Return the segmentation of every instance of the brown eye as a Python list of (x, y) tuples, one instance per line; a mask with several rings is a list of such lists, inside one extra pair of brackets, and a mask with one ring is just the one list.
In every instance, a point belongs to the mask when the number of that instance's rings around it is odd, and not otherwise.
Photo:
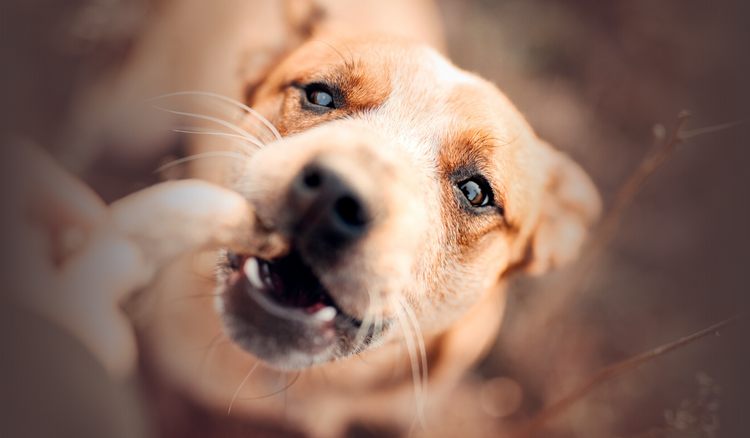
[(307, 98), (310, 103), (321, 106), (331, 108), (335, 108), (335, 107), (331, 93), (323, 89), (319, 88), (314, 88), (307, 91)]
[(482, 184), (474, 179), (470, 179), (459, 184), (459, 187), (466, 198), (474, 206), (483, 206), (488, 204), (489, 200), (488, 192)]

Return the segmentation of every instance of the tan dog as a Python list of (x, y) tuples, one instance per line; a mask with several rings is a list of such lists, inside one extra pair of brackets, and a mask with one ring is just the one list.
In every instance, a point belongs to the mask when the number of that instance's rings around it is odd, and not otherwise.
[(248, 199), (277, 243), (253, 254), (221, 253), (217, 283), (211, 280), (216, 254), (189, 255), (167, 269), (135, 311), (146, 359), (160, 377), (211, 408), (263, 422), (275, 422), (313, 436), (341, 436), (353, 424), (380, 425), (406, 432), (420, 416), (427, 425), (438, 422), (440, 399), (488, 347), (500, 325), (504, 304), (503, 280), (511, 272), (522, 270), (538, 273), (573, 259), (599, 209), (598, 195), (587, 176), (576, 164), (537, 138), (511, 103), (492, 84), (454, 67), (437, 52), (420, 44), (392, 37), (367, 36), (326, 43), (311, 40), (278, 64), (250, 94), (248, 103), (273, 124), (284, 138), (257, 150), (250, 138), (239, 151), (249, 156), (223, 169), (233, 188)]

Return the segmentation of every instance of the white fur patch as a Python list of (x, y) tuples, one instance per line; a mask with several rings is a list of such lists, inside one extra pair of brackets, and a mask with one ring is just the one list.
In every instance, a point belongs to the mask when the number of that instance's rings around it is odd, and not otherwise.
[[(458, 84), (478, 83), (477, 79), (471, 75), (458, 69), (434, 50), (426, 47), (417, 60), (414, 52), (410, 52), (410, 59), (405, 59), (391, 74), (392, 91), (384, 105), (362, 116), (368, 125), (376, 127), (388, 138), (392, 139), (414, 155), (420, 161), (432, 169), (436, 166), (441, 147), (449, 136), (448, 127), (454, 126), (458, 120), (443, 103), (447, 101)], [(412, 68), (416, 64), (420, 65), (418, 69)]]

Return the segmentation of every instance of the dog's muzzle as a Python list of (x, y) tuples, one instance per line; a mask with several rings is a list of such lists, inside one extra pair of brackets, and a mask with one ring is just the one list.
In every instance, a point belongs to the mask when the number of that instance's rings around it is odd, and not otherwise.
[[(413, 280), (416, 259), (429, 215), (423, 189), (428, 174), (411, 164), (412, 156), (367, 127), (342, 121), (290, 136), (256, 153), (237, 182), (237, 190), (253, 204), (263, 225), (287, 241), (287, 251), (268, 259), (238, 254), (228, 254), (224, 269), (219, 274), (218, 307), (226, 333), (238, 346), (280, 368), (301, 368), (349, 356), (387, 339), (396, 318), (388, 298), (405, 292)], [(408, 203), (403, 198), (405, 190), (409, 193)]]
[[(376, 335), (371, 327), (361, 328), (363, 321), (345, 312), (318, 276), (322, 273), (338, 272), (368, 234), (384, 218), (383, 208), (377, 209), (380, 193), (369, 176), (352, 172), (354, 163), (340, 153), (320, 153), (310, 158), (287, 183), (285, 191), (278, 191), (271, 196), (281, 207), (273, 225), (275, 231), (289, 240), (291, 250), (285, 256), (270, 260), (232, 253), (227, 254), (227, 269), (221, 279), (224, 283), (221, 295), (224, 326), (230, 337), (243, 348), (280, 368), (299, 368), (331, 360), (354, 352), (368, 345)], [(366, 296), (367, 291), (346, 287), (336, 282), (339, 293), (344, 289), (346, 295)]]

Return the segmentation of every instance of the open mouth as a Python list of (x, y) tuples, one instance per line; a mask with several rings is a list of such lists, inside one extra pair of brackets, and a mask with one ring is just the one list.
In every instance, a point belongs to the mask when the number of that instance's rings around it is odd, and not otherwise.
[(227, 269), (222, 272), (223, 281), (220, 297), (222, 318), (225, 330), (231, 339), (239, 346), (254, 355), (280, 368), (289, 369), (305, 367), (329, 361), (355, 352), (371, 343), (373, 339), (372, 327), (361, 333), (362, 322), (342, 311), (296, 250), (285, 256), (271, 261), (249, 256), (227, 252)]
[(247, 282), (247, 292), (254, 301), (270, 313), (283, 318), (294, 320), (301, 320), (310, 319), (323, 323), (331, 322), (341, 313), (328, 293), (312, 272), (302, 261), (298, 253), (294, 252), (273, 262), (253, 257), (239, 255), (231, 252), (227, 255), (231, 269), (244, 272)]

